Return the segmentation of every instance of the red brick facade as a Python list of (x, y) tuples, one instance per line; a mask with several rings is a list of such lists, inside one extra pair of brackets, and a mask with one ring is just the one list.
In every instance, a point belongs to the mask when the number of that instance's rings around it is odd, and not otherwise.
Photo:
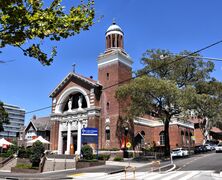
[(58, 121), (54, 121), (51, 128), (50, 135), (50, 143), (51, 141), (50, 148), (52, 150), (57, 150), (58, 148), (58, 137), (59, 127), (59, 123)]
[[(124, 82), (132, 78), (131, 68), (118, 61), (114, 62), (116, 63), (111, 63), (101, 67), (99, 67), (98, 72), (98, 77), (99, 81), (103, 86), (103, 94), (102, 94), (100, 102), (101, 106), (101, 135), (100, 133), (101, 139), (101, 148), (110, 148), (114, 147), (119, 148), (120, 146), (120, 141), (116, 135), (117, 127), (117, 122), (121, 114), (122, 105), (119, 103), (115, 97), (115, 93), (118, 87), (119, 87), (119, 83)], [(110, 137), (111, 141), (106, 141), (105, 136), (105, 132), (106, 126), (110, 126)], [(106, 119), (109, 119), (109, 122), (106, 122)]]

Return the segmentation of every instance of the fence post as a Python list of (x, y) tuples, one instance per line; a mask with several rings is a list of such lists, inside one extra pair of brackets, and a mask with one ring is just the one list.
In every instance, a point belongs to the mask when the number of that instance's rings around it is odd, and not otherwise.
[(65, 156), (65, 171), (66, 169), (66, 154)]
[(55, 171), (55, 155), (54, 153), (54, 157), (53, 166), (53, 171)]

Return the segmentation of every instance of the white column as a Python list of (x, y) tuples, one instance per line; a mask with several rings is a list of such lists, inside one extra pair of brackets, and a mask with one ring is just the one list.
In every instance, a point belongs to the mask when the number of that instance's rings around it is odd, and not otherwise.
[(71, 126), (70, 122), (68, 122), (67, 135), (67, 147), (66, 154), (70, 154), (70, 150), (71, 138)]
[(62, 154), (63, 144), (62, 130), (61, 126), (62, 126), (60, 122), (59, 126), (59, 130), (58, 139), (58, 154)]
[(117, 47), (117, 34), (115, 34), (115, 47)]
[(81, 132), (82, 122), (79, 118), (78, 120), (78, 126), (77, 139), (77, 149), (76, 154), (80, 155), (81, 153)]

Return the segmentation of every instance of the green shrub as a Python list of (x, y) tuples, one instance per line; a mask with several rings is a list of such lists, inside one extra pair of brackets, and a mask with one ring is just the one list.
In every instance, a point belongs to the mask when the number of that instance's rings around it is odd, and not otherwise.
[(98, 162), (98, 160), (96, 159), (86, 160), (88, 159), (81, 159), (77, 162)]
[(7, 152), (5, 153), (0, 153), (0, 157), (6, 158), (10, 156)]
[(28, 164), (18, 164), (17, 163), (16, 168), (27, 169), (31, 169), (32, 167), (32, 165)]
[(128, 157), (131, 158), (133, 157), (133, 152), (128, 152)]
[(43, 145), (40, 141), (36, 141), (31, 148), (31, 151), (30, 160), (32, 164), (32, 167), (38, 167), (42, 156), (43, 156), (44, 152), (45, 149)]
[(116, 148), (112, 148), (111, 151), (119, 151), (121, 149)]
[(100, 151), (119, 151), (121, 149), (116, 148), (113, 148), (109, 149), (100, 149)]
[(114, 161), (122, 161), (124, 159), (120, 156), (116, 156), (114, 159)]
[[(105, 161), (109, 159), (110, 158), (110, 154), (98, 154), (98, 160), (102, 160)], [(97, 159), (97, 154), (94, 154), (93, 157), (93, 159)]]
[(93, 159), (93, 148), (92, 150), (91, 146), (87, 145), (84, 145), (81, 150), (81, 151), (83, 158), (84, 159), (89, 160)]
[(31, 148), (24, 149), (26, 148), (22, 147), (20, 149), (19, 147), (18, 153), (18, 157), (21, 158), (29, 158), (31, 154)]
[(99, 154), (98, 156), (98, 160), (108, 160), (110, 158), (110, 154)]

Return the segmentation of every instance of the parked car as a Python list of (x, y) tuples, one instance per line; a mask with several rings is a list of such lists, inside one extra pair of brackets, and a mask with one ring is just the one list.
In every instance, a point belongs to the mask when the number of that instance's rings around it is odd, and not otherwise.
[(175, 148), (177, 149), (173, 149), (171, 153), (171, 156), (174, 157), (181, 157), (188, 156), (189, 155), (188, 150), (181, 148)]
[(194, 153), (197, 154), (202, 152), (202, 149), (200, 145), (199, 146), (195, 146), (194, 149)]
[(221, 142), (215, 147), (216, 153), (218, 152), (222, 152), (222, 142)]
[(198, 145), (194, 147), (194, 152), (195, 154), (207, 152), (207, 150), (206, 146), (202, 145)]
[(205, 144), (204, 146), (206, 147), (207, 151), (212, 151), (213, 149), (213, 147), (209, 144)]

